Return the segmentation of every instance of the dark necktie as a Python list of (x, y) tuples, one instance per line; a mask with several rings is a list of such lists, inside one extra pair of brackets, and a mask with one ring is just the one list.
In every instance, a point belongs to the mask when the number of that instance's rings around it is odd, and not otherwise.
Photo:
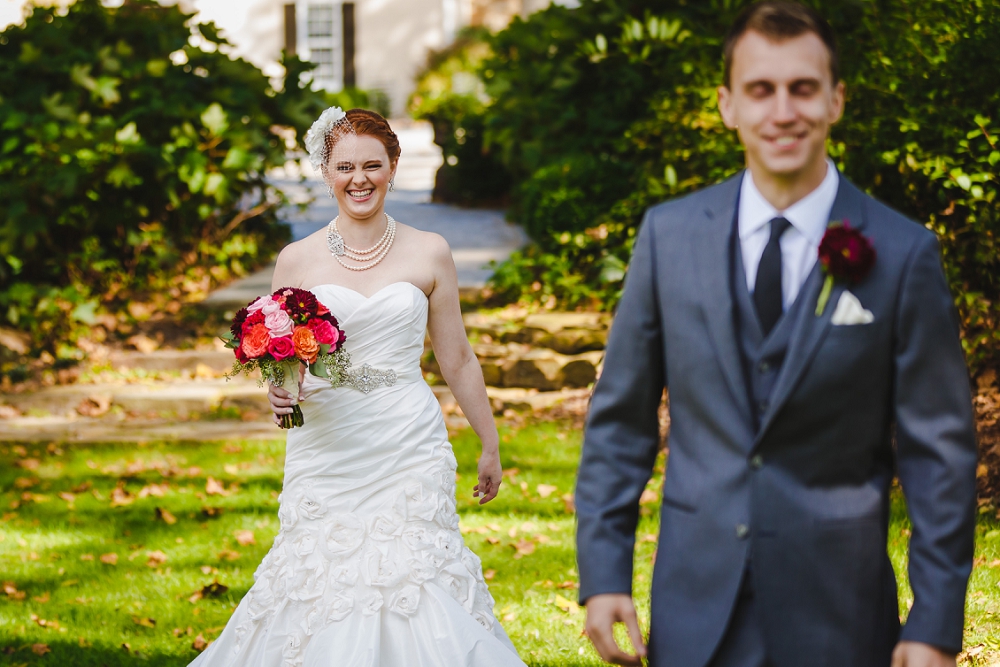
[(754, 295), (754, 301), (765, 337), (769, 334), (782, 315), (783, 311), (782, 276), (782, 260), (779, 242), (782, 235), (790, 226), (790, 222), (784, 218), (778, 217), (770, 221), (771, 232), (769, 240), (763, 252), (757, 272)]

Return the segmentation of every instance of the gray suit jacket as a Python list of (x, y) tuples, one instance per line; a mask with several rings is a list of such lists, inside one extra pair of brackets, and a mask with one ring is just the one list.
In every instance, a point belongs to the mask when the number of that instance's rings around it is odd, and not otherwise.
[(593, 394), (577, 485), (578, 555), (582, 600), (599, 593), (630, 593), (639, 497), (650, 476), (658, 444), (657, 407), (666, 386), (670, 393), (671, 434), (652, 591), (650, 664), (659, 667), (699, 667), (707, 664), (722, 638), (748, 561), (769, 655), (776, 667), (886, 667), (899, 631), (895, 577), (886, 553), (890, 486), (895, 472), (901, 481), (913, 525), (908, 574), (916, 598), (901, 637), (958, 652), (962, 644), (965, 593), (973, 555), (976, 451), (968, 376), (954, 310), (933, 234), (861, 192), (843, 177), (830, 219), (847, 220), (872, 240), (879, 257), (869, 277), (850, 289), (875, 316), (871, 325), (833, 326), (830, 319), (844, 287), (837, 284), (822, 317), (813, 314), (822, 282), (818, 266), (799, 293), (806, 301), (761, 426), (756, 430), (735, 335), (728, 252), (742, 174), (712, 188), (650, 208), (643, 222), (607, 347), (604, 370)]

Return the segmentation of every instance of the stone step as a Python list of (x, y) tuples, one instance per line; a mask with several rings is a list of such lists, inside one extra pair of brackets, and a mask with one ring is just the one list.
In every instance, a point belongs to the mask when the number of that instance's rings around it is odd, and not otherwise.
[(463, 316), (467, 331), (488, 342), (501, 343), (520, 343), (554, 350), (562, 354), (572, 355), (604, 349), (612, 316), (605, 313), (592, 313), (558, 312), (533, 314), (518, 318), (502, 313), (469, 312)]
[(212, 380), (145, 383), (99, 384), (78, 384), (53, 387), (38, 391), (4, 395), (4, 403), (27, 415), (90, 415), (107, 413), (113, 405), (127, 413), (167, 415), (185, 417), (195, 414), (210, 414), (226, 408), (263, 412), (269, 409), (265, 389), (258, 387), (255, 381), (240, 379), (231, 381), (212, 379)]
[[(125, 399), (125, 404), (144, 414), (155, 413), (162, 416), (129, 418), (122, 414), (109, 412), (107, 400), (124, 397), (110, 390), (103, 394), (76, 395), (82, 400), (97, 399), (102, 400), (105, 412), (99, 417), (83, 417), (73, 408), (40, 416), (10, 416), (0, 419), (0, 441), (107, 442), (169, 440), (207, 441), (241, 439), (283, 439), (286, 435), (272, 423), (264, 391), (253, 386), (257, 394), (246, 394), (254, 411), (243, 412), (244, 420), (222, 419), (181, 419), (180, 408), (193, 409), (187, 416), (205, 413), (208, 405), (224, 405), (231, 396), (218, 403), (206, 400), (207, 392), (199, 391), (185, 397), (181, 391), (196, 383), (178, 383), (173, 392), (147, 392), (138, 402)], [(487, 387), (493, 413), (500, 415), (515, 412), (540, 412), (572, 406), (577, 413), (584, 409), (590, 390), (580, 389), (543, 392), (527, 389)], [(446, 385), (431, 387), (441, 405), (449, 428), (461, 428), (468, 425), (458, 406), (456, 399)], [(34, 398), (41, 399), (53, 393), (60, 395), (61, 399), (47, 403), (41, 400), (30, 401), (27, 394), (17, 396), (20, 406), (46, 405), (51, 408), (69, 405), (68, 396), (73, 393), (58, 387), (37, 393)], [(173, 419), (164, 415), (177, 415)], [(9, 406), (18, 401), (8, 401)]]
[(160, 350), (149, 353), (134, 351), (124, 351), (114, 352), (108, 356), (107, 362), (114, 370), (123, 371), (140, 369), (151, 371), (189, 371), (195, 374), (204, 369), (218, 373), (227, 372), (233, 367), (234, 353), (228, 350)]
[[(549, 349), (536, 348), (516, 343), (501, 345), (486, 343), (473, 344), (473, 349), (479, 359), (486, 387), (535, 389), (541, 391), (553, 391), (565, 388), (585, 388), (597, 379), (604, 352), (596, 351), (572, 355), (564, 355)], [(426, 355), (422, 365), (424, 371), (440, 376), (440, 369), (432, 355)]]

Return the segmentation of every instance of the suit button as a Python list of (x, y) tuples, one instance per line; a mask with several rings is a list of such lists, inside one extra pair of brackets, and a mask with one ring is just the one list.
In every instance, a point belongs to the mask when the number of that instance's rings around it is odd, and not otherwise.
[(758, 406), (761, 413), (766, 413), (770, 406), (770, 402), (767, 400), (763, 400), (759, 402)]
[(771, 368), (770, 364), (766, 361), (764, 361), (759, 364), (758, 369), (760, 373), (767, 373)]
[(737, 538), (741, 540), (746, 539), (750, 531), (749, 527), (745, 524), (737, 524), (735, 531)]
[(750, 459), (750, 464), (753, 469), (760, 469), (763, 465), (764, 461), (762, 455), (755, 455)]

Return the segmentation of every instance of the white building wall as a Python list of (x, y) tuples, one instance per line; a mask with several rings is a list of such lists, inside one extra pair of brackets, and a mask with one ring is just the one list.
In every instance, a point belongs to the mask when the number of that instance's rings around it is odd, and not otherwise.
[[(393, 116), (404, 116), (408, 98), (414, 87), (415, 76), (426, 63), (428, 51), (440, 49), (450, 43), (459, 29), (483, 13), (476, 6), (493, 5), (496, 15), (488, 26), (499, 29), (515, 14), (527, 15), (552, 3), (575, 6), (579, 0), (354, 0), (356, 21), (355, 61), (357, 84), (360, 88), (382, 90), (390, 97)], [(284, 5), (292, 1), (297, 4), (298, 31), (297, 41), (300, 46), (306, 44), (305, 13), (310, 0), (159, 0), (164, 4), (180, 3), (185, 10), (196, 12), (196, 22), (214, 22), (233, 45), (231, 54), (250, 61), (270, 76), (280, 76), (283, 72), (277, 60), (284, 46)], [(0, 29), (21, 21), (27, 0), (0, 0)], [(49, 0), (49, 4), (69, 4), (71, 0)], [(332, 0), (339, 18), (341, 0)], [(105, 0), (107, 4), (121, 4), (121, 0)], [(308, 56), (308, 49), (299, 48), (303, 56)]]

